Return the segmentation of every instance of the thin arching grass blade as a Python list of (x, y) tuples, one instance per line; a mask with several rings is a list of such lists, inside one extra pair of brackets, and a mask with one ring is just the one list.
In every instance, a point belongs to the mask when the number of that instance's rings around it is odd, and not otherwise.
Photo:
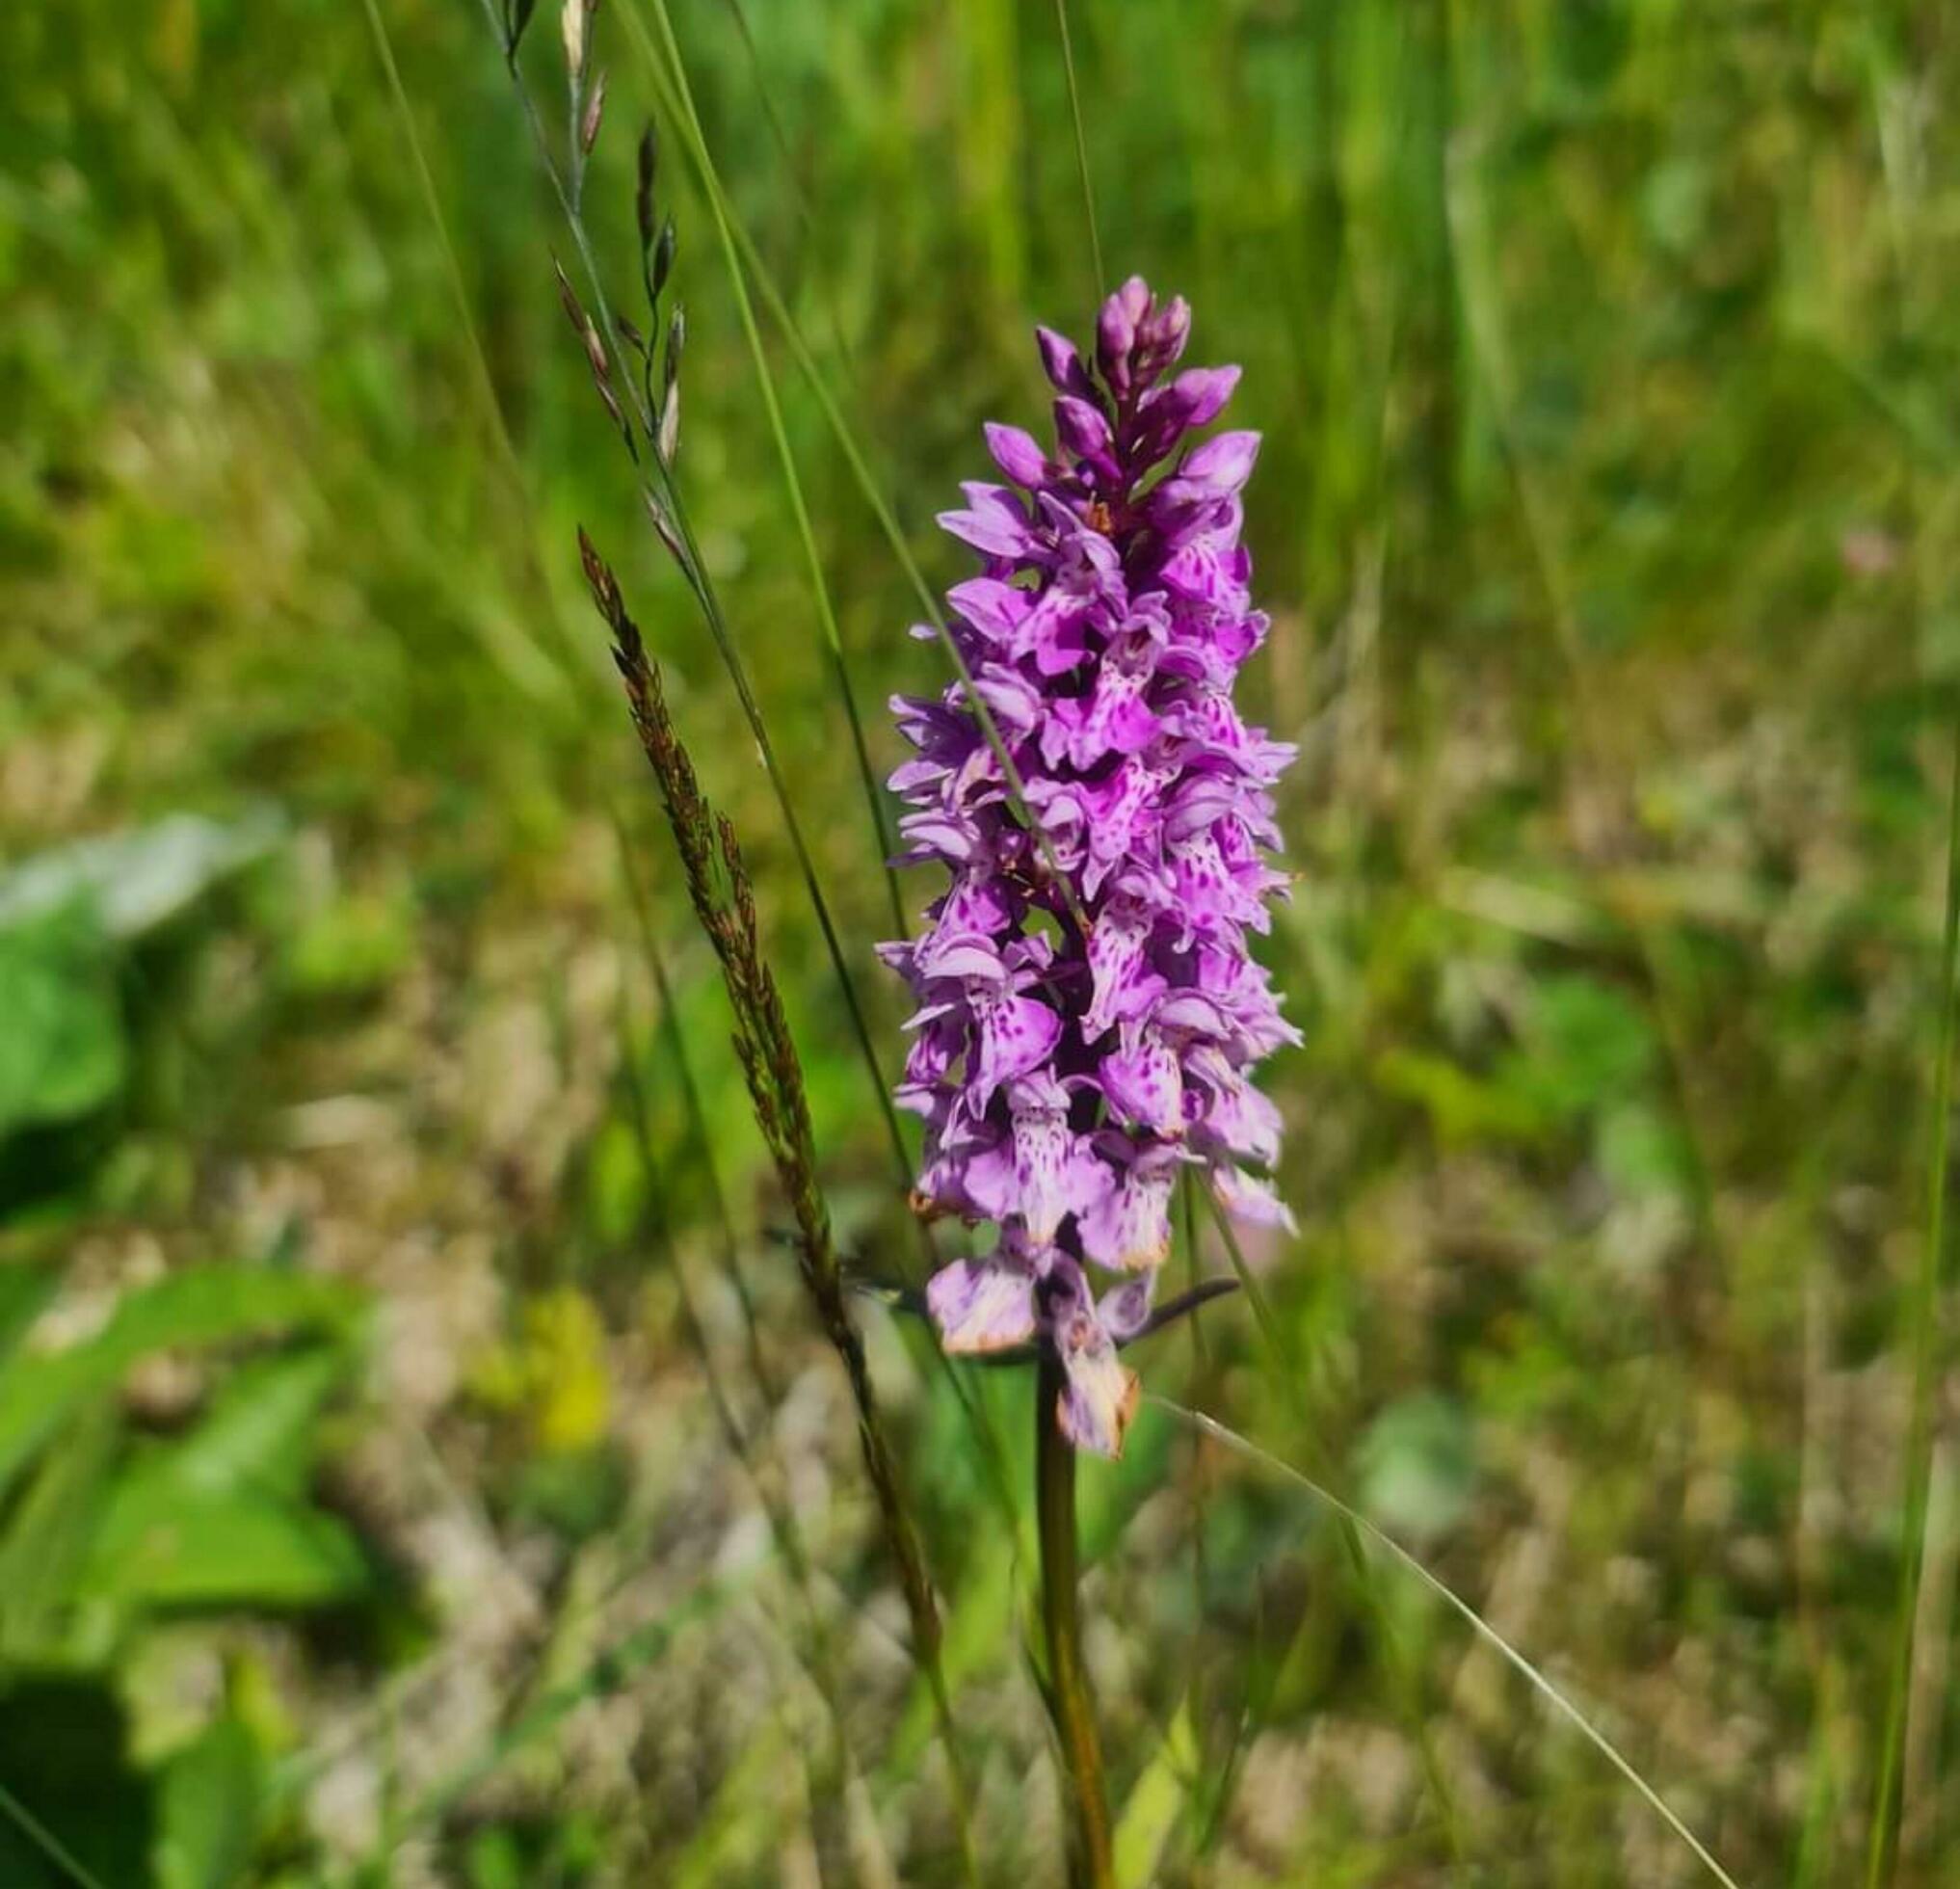
[[(1297, 1396), (1298, 1370), (1269, 1300), (1244, 1257), (1229, 1215), (1207, 1188), (1204, 1197), (1282, 1384), (1286, 1387), (1289, 1404), (1303, 1434), (1311, 1434), (1309, 1413)], [(1463, 1853), (1458, 1808), (1425, 1719), (1418, 1711), (1405, 1712), (1423, 1765), (1426, 1782), (1444, 1822), (1453, 1854), (1461, 1861)], [(1365, 1578), (1366, 1560), (1361, 1535), (1347, 1516), (1338, 1518), (1347, 1556), (1356, 1576), (1358, 1592), (1391, 1660), (1400, 1666), (1400, 1643), (1385, 1609)]]
[[(658, 10), (665, 50), (654, 47), (637, 7), (629, 2), (620, 10), (664, 113), (683, 127), (687, 150), (728, 242), (730, 269), (738, 292), (747, 304), (738, 247), (780, 325), (791, 335), (794, 326), (773, 282), (766, 276), (723, 187), (691, 93), (677, 40), (663, 5)], [(887, 511), (884, 513), (884, 530), (926, 604), (943, 646), (950, 652), (1007, 779), (1017, 808), (1046, 852), (1046, 838), (1026, 809), (1019, 774), (983, 698), (976, 691), (940, 611)], [(988, 1413), (976, 1404), (952, 1367), (935, 1347), (935, 1354), (961, 1406), (963, 1417), (979, 1449), (992, 1498), (1005, 1520), (1018, 1529), (1020, 1525), (1003, 1450)], [(877, 510), (883, 504), (798, 332), (793, 346), (855, 467), (855, 475)], [(900, 1185), (910, 1186), (912, 1170), (894, 1134)], [(1057, 874), (1080, 920), (1080, 911), (1066, 878)], [(930, 1237), (920, 1225), (920, 1238), (930, 1252)], [(880, 1097), (888, 1116), (891, 1104), (887, 1094)], [(784, 440), (785, 465), (794, 467)]]
[(79, 1889), (106, 1889), (72, 1853), (4, 1784), (0, 1784), (0, 1813), (16, 1827), (35, 1849), (61, 1875)]
[(1939, 1019), (1929, 1136), (1924, 1236), (1908, 1316), (1913, 1333), (1913, 1374), (1906, 1462), (1904, 1541), (1884, 1725), (1867, 1852), (1867, 1884), (1872, 1889), (1889, 1879), (1895, 1846), (1900, 1765), (1911, 1683), (1915, 1632), (1924, 1565), (1941, 1327), (1939, 1312), (1952, 1107), (1952, 1070), (1960, 989), (1955, 972), (1960, 970), (1960, 732), (1956, 732), (1949, 800)]
[(1307, 1475), (1214, 1419), (1156, 1394), (1146, 1394), (1145, 1400), (1311, 1495), (1450, 1608), (1598, 1750), (1725, 1889), (1740, 1888), (1693, 1831), (1570, 1697), (1441, 1578), (1366, 1517)]
[(662, 55), (652, 46), (631, 0), (620, 9), (664, 107), (678, 117), (692, 135), (687, 146), (705, 193), (720, 206), (720, 213), (760, 294), (808, 382), (852, 473), (961, 682), (992, 754), (1001, 767), (1012, 807), (1037, 843), (1078, 925), (1087, 921), (1072, 881), (1059, 868), (1046, 830), (1027, 805), (1021, 774), (952, 633), (941, 605), (924, 576), (807, 341), (726, 191), (693, 109), (676, 45), (671, 53), (675, 68), (671, 77)]
[[(661, 532), (695, 598), (742, 710), (811, 905), (897, 1168), (910, 1171), (904, 1137), (871, 1034), (863, 1003), (848, 963), (833, 913), (750, 676), (699, 545), (681, 488), (659, 452), (652, 453), (653, 478), (641, 481), (649, 511), (672, 527)], [(516, 65), (511, 76), (540, 161), (557, 198), (580, 261), (598, 319), (588, 326), (588, 347), (596, 351), (595, 361), (626, 367), (619, 354), (619, 326), (574, 187), (560, 170), (540, 115)], [(661, 439), (665, 433), (629, 370), (611, 376), (648, 440)], [(493, 35), (500, 35), (494, 0), (483, 0), (483, 13)], [(633, 449), (634, 464), (644, 472), (646, 461)]]
[[(781, 173), (793, 204), (804, 239), (814, 249), (819, 245), (819, 233), (810, 195), (803, 176), (798, 173), (783, 122), (767, 87), (760, 51), (743, 0), (727, 0), (727, 5), (742, 41), (747, 62), (781, 167)], [(850, 349), (846, 328), (829, 274), (818, 272), (817, 284), (836, 359), (848, 377)]]
[(1098, 297), (1107, 288), (1084, 120), (1066, 0), (1055, 0), (1055, 12), (1072, 118), (1076, 159)]
[[(552, 633), (552, 653), (569, 681), (572, 700), (588, 674), (557, 611), (538, 546), (534, 512), (515, 443), (502, 411), (443, 209), (399, 71), (386, 23), (375, 0), (365, 0), (367, 14), (426, 208), (441, 247), (448, 282), (467, 346), (473, 381), (499, 460), (526, 524), (525, 545), (542, 613)], [(755, 1308), (740, 1263), (728, 1205), (712, 1163), (707, 1122), (676, 1015), (672, 985), (655, 937), (650, 911), (624, 818), (610, 787), (601, 783), (598, 791), (615, 840), (640, 943), (659, 1001), (671, 1066), (677, 1076), (691, 1136), (705, 1166), (725, 1260), (740, 1302), (749, 1366), (765, 1399), (775, 1402), (760, 1347)], [(699, 1344), (711, 1393), (731, 1445), (762, 1493), (774, 1539), (803, 1603), (810, 1631), (811, 1676), (829, 1710), (847, 1765), (850, 1754), (838, 1686), (811, 1587), (809, 1568), (791, 1511), (770, 1501), (718, 1381), (703, 1333)], [(652, 1160), (634, 1073), (628, 1072), (635, 1084), (635, 1123), (644, 1157)], [(560, 191), (568, 216), (573, 205)], [(676, 1261), (673, 1269), (686, 1293)]]
[[(907, 928), (895, 869), (888, 861), (894, 845), (887, 825), (881, 788), (869, 757), (862, 719), (801, 478), (784, 425), (780, 400), (720, 191), (712, 188), (706, 195), (800, 543), (836, 689), (847, 721), (861, 789), (865, 799), (895, 926), (902, 936)], [(704, 135), (680, 64), (678, 50), (663, 0), (656, 0), (655, 10), (670, 62), (678, 77), (677, 92), (688, 130), (695, 145), (704, 147)]]

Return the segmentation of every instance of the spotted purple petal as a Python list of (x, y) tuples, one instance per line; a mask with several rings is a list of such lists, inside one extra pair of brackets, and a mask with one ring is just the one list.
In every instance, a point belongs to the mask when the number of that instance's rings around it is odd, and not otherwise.
[(1144, 1148), (1117, 1169), (1117, 1181), (1079, 1220), (1079, 1232), (1086, 1257), (1111, 1270), (1154, 1270), (1168, 1254), (1171, 1242), (1170, 1206), (1179, 1160), (1177, 1149)]
[(927, 1303), (946, 1351), (958, 1354), (977, 1354), (1005, 1348), (1031, 1341), (1036, 1329), (1034, 1273), (1003, 1258), (982, 1261), (958, 1261), (937, 1272), (927, 1285)]
[(1049, 1336), (1066, 1374), (1057, 1411), (1060, 1428), (1073, 1444), (1110, 1457), (1121, 1455), (1124, 1437), (1139, 1401), (1141, 1386), (1135, 1372), (1123, 1365), (1115, 1343), (1084, 1290), (1079, 1295), (1060, 1298)]
[[(881, 951), (916, 998), (899, 1103), (925, 1127), (915, 1205), (999, 1227), (993, 1255), (946, 1266), (931, 1283), (928, 1302), (949, 1351), (1045, 1343), (1064, 1366), (1060, 1423), (1078, 1447), (1116, 1454), (1139, 1391), (1116, 1347), (1146, 1325), (1179, 1172), (1192, 1166), (1236, 1218), (1284, 1228), (1291, 1216), (1261, 1174), (1279, 1156), (1280, 1115), (1252, 1080), (1259, 1059), (1298, 1039), (1246, 940), (1268, 927), (1268, 904), (1287, 887), (1267, 857), (1279, 840), (1271, 790), (1293, 750), (1242, 721), (1232, 697), (1238, 673), (1271, 629), (1251, 599), (1241, 492), (1257, 463), (1258, 436), (1239, 430), (1193, 442), (1233, 392), (1235, 367), (1176, 369), (1190, 335), (1190, 308), (1132, 277), (1100, 308), (1092, 359), (1051, 330), (1035, 336), (1055, 394), (1055, 455), (1020, 427), (989, 426), (986, 445), (1009, 484), (973, 483), (940, 523), (978, 553), (980, 572), (947, 593), (947, 620), (969, 675), (933, 701), (894, 700), (896, 724), (915, 753), (890, 778), (905, 806), (900, 862), (940, 865), (947, 881), (917, 939)], [(1005, 765), (979, 724), (982, 705), (1008, 754)], [(1085, 1266), (1119, 1282), (1098, 1300)]]

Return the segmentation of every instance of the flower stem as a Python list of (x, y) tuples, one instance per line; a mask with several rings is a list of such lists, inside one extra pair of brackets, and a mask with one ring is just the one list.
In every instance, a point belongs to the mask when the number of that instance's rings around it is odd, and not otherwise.
[(1058, 1427), (1058, 1405), (1065, 1379), (1053, 1347), (1045, 1344), (1040, 1354), (1036, 1402), (1036, 1480), (1044, 1618), (1048, 1670), (1048, 1702), (1058, 1739), (1074, 1824), (1073, 1881), (1080, 1889), (1116, 1889), (1112, 1847), (1099, 1743), (1082, 1659), (1079, 1624), (1074, 1450)]

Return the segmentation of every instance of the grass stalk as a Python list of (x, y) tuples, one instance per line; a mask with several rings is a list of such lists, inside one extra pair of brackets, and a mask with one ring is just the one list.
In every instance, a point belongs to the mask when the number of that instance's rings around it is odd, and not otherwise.
[(1214, 1419), (1157, 1395), (1146, 1393), (1145, 1401), (1164, 1411), (1244, 1457), (1305, 1490), (1336, 1514), (1356, 1535), (1389, 1556), (1457, 1614), (1586, 1740), (1643, 1799), (1724, 1889), (1739, 1889), (1737, 1884), (1692, 1830), (1567, 1694), (1440, 1577), (1367, 1518), (1317, 1481)]
[(1052, 1345), (1043, 1344), (1039, 1356), (1034, 1418), (1037, 1514), (1048, 1705), (1059, 1743), (1068, 1809), (1073, 1824), (1072, 1879), (1077, 1889), (1115, 1889), (1113, 1847), (1100, 1747), (1081, 1650), (1075, 1451), (1059, 1428), (1058, 1402), (1065, 1384), (1064, 1370)]
[[(750, 275), (789, 343), (859, 483), (962, 678), (983, 730), (1005, 773), (1014, 804), (1046, 854), (1047, 839), (1024, 803), (1020, 774), (950, 633), (949, 628), (803, 337), (724, 189), (691, 91), (676, 37), (663, 4), (659, 9), (663, 48), (654, 47), (638, 8), (628, 3), (620, 10), (664, 114), (682, 128), (684, 144), (702, 191), (712, 205), (757, 369), (767, 384), (766, 359), (754, 325), (748, 292)], [(979, 1450), (993, 1499), (1010, 1524), (1019, 1527), (1006, 1453), (984, 1408), (973, 1401), (953, 1367), (935, 1346), (933, 1354), (952, 1387)], [(894, 1130), (891, 1137), (900, 1185), (910, 1187), (913, 1167)], [(797, 477), (785, 436), (779, 429), (778, 439), (788, 478)], [(920, 1221), (916, 1232), (929, 1262), (933, 1258), (930, 1234)], [(1067, 878), (1057, 873), (1079, 921), (1082, 916)], [(880, 1093), (888, 1121), (892, 1121), (889, 1094)]]
[(1107, 287), (1081, 103), (1066, 0), (1055, 0), (1055, 11), (1071, 111), (1075, 150), (1095, 280), (1095, 294), (1101, 297)]
[(1895, 1862), (1900, 1804), (1900, 1768), (1925, 1552), (1940, 1341), (1939, 1295), (1946, 1237), (1946, 1213), (1952, 1106), (1952, 1070), (1960, 992), (1955, 971), (1960, 969), (1960, 731), (1956, 731), (1949, 790), (1940, 1000), (1926, 1183), (1925, 1231), (1907, 1316), (1912, 1334), (1913, 1372), (1906, 1461), (1903, 1546), (1884, 1723), (1867, 1846), (1866, 1883), (1871, 1889), (1891, 1881)]
[(752, 279), (809, 386), (851, 473), (961, 684), (993, 756), (1001, 767), (1013, 809), (1034, 838), (1077, 924), (1088, 923), (1071, 879), (1060, 870), (1046, 830), (1026, 803), (1023, 779), (988, 703), (975, 687), (970, 668), (953, 637), (943, 608), (924, 575), (861, 447), (759, 251), (728, 197), (712, 154), (690, 108), (682, 111), (679, 89), (686, 85), (684, 68), (670, 77), (663, 58), (652, 45), (633, 5), (621, 10), (662, 104), (694, 134), (687, 146), (704, 193), (716, 201)]
[(745, 1354), (752, 1375), (767, 1405), (780, 1406), (782, 1393), (762, 1347), (760, 1318), (714, 1154), (713, 1140), (691, 1054), (681, 1029), (679, 1006), (654, 929), (651, 904), (622, 819), (613, 811), (622, 866), (645, 961), (653, 981), (657, 1024), (666, 1061), (678, 1088), (686, 1124), (689, 1152), (706, 1190), (724, 1273), (735, 1296), (743, 1327)]
[[(788, 439), (776, 385), (720, 192), (708, 192), (708, 202), (804, 557), (835, 687), (847, 723), (861, 786), (869, 815), (896, 935), (906, 936), (908, 928), (895, 868), (889, 862), (895, 847), (887, 827), (882, 786), (870, 758), (861, 713), (796, 461)], [(655, 13), (693, 141), (704, 146), (704, 136), (685, 74), (665, 0), (654, 0)]]
[[(642, 482), (642, 495), (697, 602), (732, 686), (783, 824), (844, 1004), (852, 1034), (872, 1086), (875, 1104), (898, 1167), (909, 1174), (911, 1158), (826, 892), (745, 662), (700, 547), (681, 488), (659, 443), (662, 428), (636, 381), (620, 353), (620, 329), (582, 211), (582, 176), (562, 172), (534, 100), (514, 57), (509, 62), (513, 82), (540, 162), (557, 199), (581, 265), (597, 320), (586, 319), (586, 340), (601, 388)], [(635, 440), (632, 426), (618, 410), (614, 388), (624, 387), (627, 411), (649, 445), (645, 455)], [(482, 11), (493, 40), (504, 45), (494, 0), (482, 0)]]
[[(502, 410), (428, 158), (415, 125), (385, 20), (375, 0), (364, 3), (395, 113), (402, 124), (419, 188), (443, 255), (446, 279), (467, 345), (473, 384), (515, 502), (524, 519), (527, 572), (559, 667), (573, 699), (588, 674), (556, 607), (537, 542), (535, 518), (520, 461)], [(678, 1025), (678, 1014), (623, 815), (609, 786), (597, 787), (614, 839), (644, 959), (652, 978), (670, 1065), (677, 1075), (691, 1137), (708, 1185), (726, 1273), (737, 1296), (743, 1320), (747, 1362), (765, 1403), (773, 1408), (781, 1398), (761, 1348), (759, 1323), (716, 1169), (700, 1092)], [(716, 1365), (682, 1264), (662, 1234), (663, 1253), (679, 1293), (683, 1323), (701, 1359), (708, 1393), (726, 1440), (758, 1493), (773, 1540), (805, 1610), (811, 1678), (831, 1714), (838, 1752), (846, 1770), (852, 1762), (835, 1657), (816, 1598), (809, 1560), (792, 1509), (770, 1490)], [(623, 1067), (637, 1145), (649, 1181), (658, 1174), (645, 1101), (633, 1060), (631, 1027), (622, 1027)]]
[(79, 1889), (105, 1889), (102, 1885), (4, 1784), (0, 1784), (0, 1811), (62, 1876)]
[(754, 894), (733, 827), (708, 805), (668, 711), (660, 678), (609, 568), (582, 535), (580, 547), (596, 605), (612, 634), (615, 657), (638, 734), (659, 788), (698, 922), (716, 953), (734, 1018), (734, 1045), (756, 1120), (796, 1224), (798, 1267), (823, 1333), (843, 1365), (858, 1416), (861, 1450), (887, 1546), (908, 1609), (914, 1658), (929, 1687), (947, 1763), (952, 1810), (966, 1878), (977, 1883), (969, 1792), (943, 1671), (940, 1616), (851, 1308), (817, 1172), (814, 1143), (803, 1073), (774, 975), (763, 953)]

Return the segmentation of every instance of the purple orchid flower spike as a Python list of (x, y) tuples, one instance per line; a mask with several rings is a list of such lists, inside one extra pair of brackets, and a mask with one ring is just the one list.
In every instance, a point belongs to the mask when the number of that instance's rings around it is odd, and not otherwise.
[(1180, 1174), (1197, 1172), (1234, 1217), (1291, 1228), (1291, 1215), (1264, 1176), (1279, 1155), (1279, 1111), (1249, 1080), (1254, 1064), (1297, 1037), (1246, 942), (1286, 882), (1266, 861), (1278, 838), (1270, 789), (1293, 752), (1241, 722), (1232, 697), (1238, 667), (1262, 644), (1269, 621), (1251, 607), (1240, 494), (1257, 460), (1258, 435), (1230, 431), (1184, 450), (1186, 436), (1217, 417), (1239, 377), (1237, 368), (1173, 370), (1189, 339), (1190, 308), (1132, 277), (1101, 307), (1091, 359), (1051, 330), (1036, 331), (1043, 367), (1056, 389), (1053, 455), (1023, 430), (991, 424), (986, 444), (1010, 485), (971, 483), (940, 524), (980, 555), (983, 572), (948, 593), (951, 629), (1025, 789), (1020, 810), (962, 682), (934, 701), (896, 701), (899, 727), (918, 753), (890, 781), (908, 804), (902, 864), (940, 864), (951, 877), (918, 941), (882, 947), (920, 1000), (900, 1103), (925, 1118), (926, 1149), (914, 1202), (921, 1212), (996, 1225), (994, 1251), (947, 1265), (929, 1284), (927, 1303), (948, 1352), (981, 1354), (1044, 1344), (1064, 1371), (1056, 1421), (1075, 1447), (1117, 1455), (1140, 1390), (1118, 1348), (1149, 1325), (1155, 1275), (1171, 1246), (1171, 1202)]

